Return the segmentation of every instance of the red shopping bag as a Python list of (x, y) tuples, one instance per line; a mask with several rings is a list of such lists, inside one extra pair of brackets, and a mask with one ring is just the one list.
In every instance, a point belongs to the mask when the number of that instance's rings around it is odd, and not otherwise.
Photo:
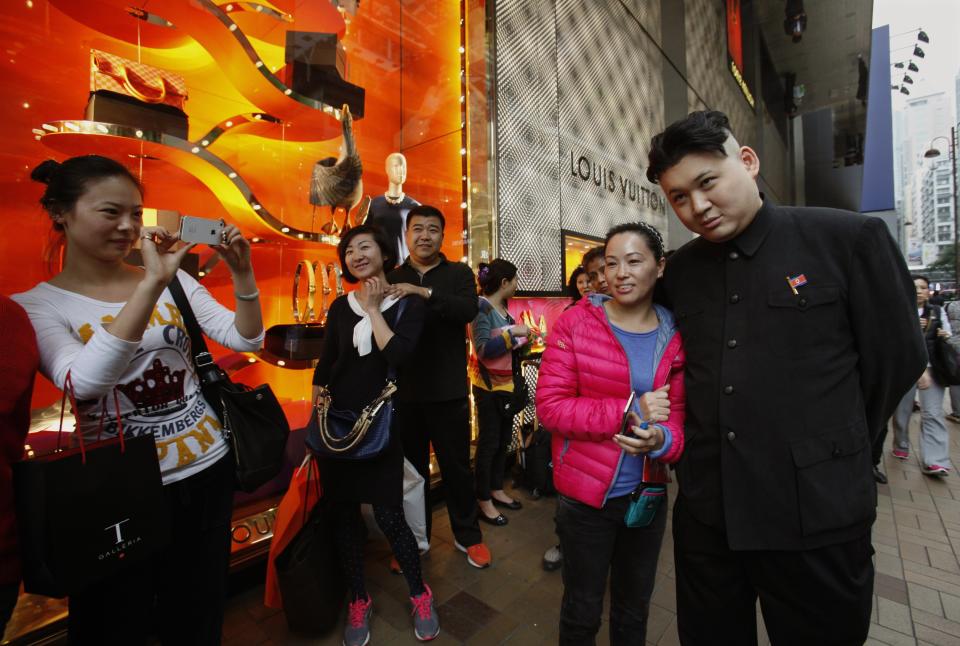
[(277, 509), (274, 524), (274, 530), (268, 557), (264, 598), (264, 605), (273, 608), (283, 607), (275, 563), (277, 557), (299, 533), (322, 494), (319, 472), (314, 457), (308, 453), (304, 462), (295, 472), (288, 489)]

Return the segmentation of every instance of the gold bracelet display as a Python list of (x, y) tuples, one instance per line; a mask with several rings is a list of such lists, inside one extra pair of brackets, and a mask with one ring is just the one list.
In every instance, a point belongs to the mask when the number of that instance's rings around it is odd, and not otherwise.
[[(292, 299), (292, 312), (295, 322), (300, 323), (307, 323), (313, 320), (315, 316), (316, 270), (318, 264), (307, 260), (301, 260), (297, 265), (294, 276)], [(299, 288), (300, 284), (301, 273), (305, 267), (308, 283), (306, 306), (305, 311), (301, 311)]]
[(329, 263), (326, 267), (326, 271), (328, 278), (331, 271), (334, 275), (334, 283), (336, 296), (340, 296), (344, 294), (344, 292), (341, 267), (335, 263)]

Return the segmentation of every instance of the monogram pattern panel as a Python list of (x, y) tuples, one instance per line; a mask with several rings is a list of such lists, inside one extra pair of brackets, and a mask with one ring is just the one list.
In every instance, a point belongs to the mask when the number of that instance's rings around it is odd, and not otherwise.
[(557, 130), (556, 35), (553, 3), (527, 0), (502, 0), (496, 4), (497, 152), (498, 254), (516, 264), (519, 271), (519, 290), (558, 289), (562, 283), (560, 191)]
[(584, 3), (578, 0), (559, 0), (557, 6), (560, 118), (561, 186), (562, 218), (564, 229), (601, 237), (614, 224), (642, 219), (652, 224), (666, 234), (665, 203), (658, 187), (647, 182), (644, 175), (651, 136), (663, 130), (662, 63), (659, 51), (619, 2)]
[[(585, 3), (579, 0), (559, 0), (555, 3), (520, 0), (500, 0), (497, 4), (497, 122), (499, 255), (514, 262), (520, 270), (520, 290), (559, 291), (563, 288), (560, 228), (591, 235), (603, 235), (612, 224), (643, 218), (666, 233), (666, 204), (658, 188), (647, 183), (644, 176), (649, 139), (663, 128), (661, 57), (651, 38), (660, 38), (660, 3), (612, 0)], [(600, 186), (594, 183), (594, 172), (599, 179), (601, 167), (605, 176)]]
[[(619, 4), (627, 8), (632, 17), (644, 28), (657, 43), (661, 43), (661, 3), (656, 1), (646, 0), (619, 0)], [(613, 0), (610, 4), (613, 5), (618, 4), (617, 0)]]
[[(685, 0), (686, 64), (688, 82), (711, 108), (724, 112), (729, 118), (734, 134), (742, 144), (756, 145), (755, 119), (754, 114), (735, 81), (728, 67), (726, 31), (725, 3), (718, 0)], [(691, 111), (705, 108), (697, 101), (691, 101), (690, 106)], [(758, 87), (751, 87), (751, 92), (758, 97)]]

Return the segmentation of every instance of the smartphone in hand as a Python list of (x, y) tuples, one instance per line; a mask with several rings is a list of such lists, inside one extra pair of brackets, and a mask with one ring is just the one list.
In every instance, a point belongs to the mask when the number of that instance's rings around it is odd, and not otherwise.
[(633, 436), (633, 432), (629, 430), (629, 415), (633, 408), (636, 397), (636, 391), (632, 391), (626, 405), (622, 416), (619, 434), (626, 436)]
[(193, 216), (185, 215), (180, 219), (179, 237), (181, 241), (191, 243), (198, 243), (210, 245), (218, 245), (223, 243), (223, 231), (226, 224), (222, 219), (218, 220), (202, 218)]

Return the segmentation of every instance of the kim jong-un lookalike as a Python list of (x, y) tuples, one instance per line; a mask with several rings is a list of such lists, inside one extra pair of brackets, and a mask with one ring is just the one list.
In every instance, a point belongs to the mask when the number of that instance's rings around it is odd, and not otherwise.
[(871, 447), (902, 396), (919, 378), (928, 362), (917, 320), (915, 289), (898, 248), (880, 219), (840, 210), (778, 206), (760, 192), (756, 181), (762, 165), (755, 150), (736, 141), (724, 113), (694, 112), (652, 138), (647, 178), (659, 184), (680, 221), (697, 236), (669, 259), (663, 281), (664, 298), (673, 310), (686, 346), (686, 450), (677, 468), (679, 491), (673, 516), (679, 637), (683, 646), (757, 644), (756, 603), (758, 599), (772, 645), (861, 645), (867, 638), (874, 578), (870, 529), (876, 515), (876, 487), (872, 473)]

